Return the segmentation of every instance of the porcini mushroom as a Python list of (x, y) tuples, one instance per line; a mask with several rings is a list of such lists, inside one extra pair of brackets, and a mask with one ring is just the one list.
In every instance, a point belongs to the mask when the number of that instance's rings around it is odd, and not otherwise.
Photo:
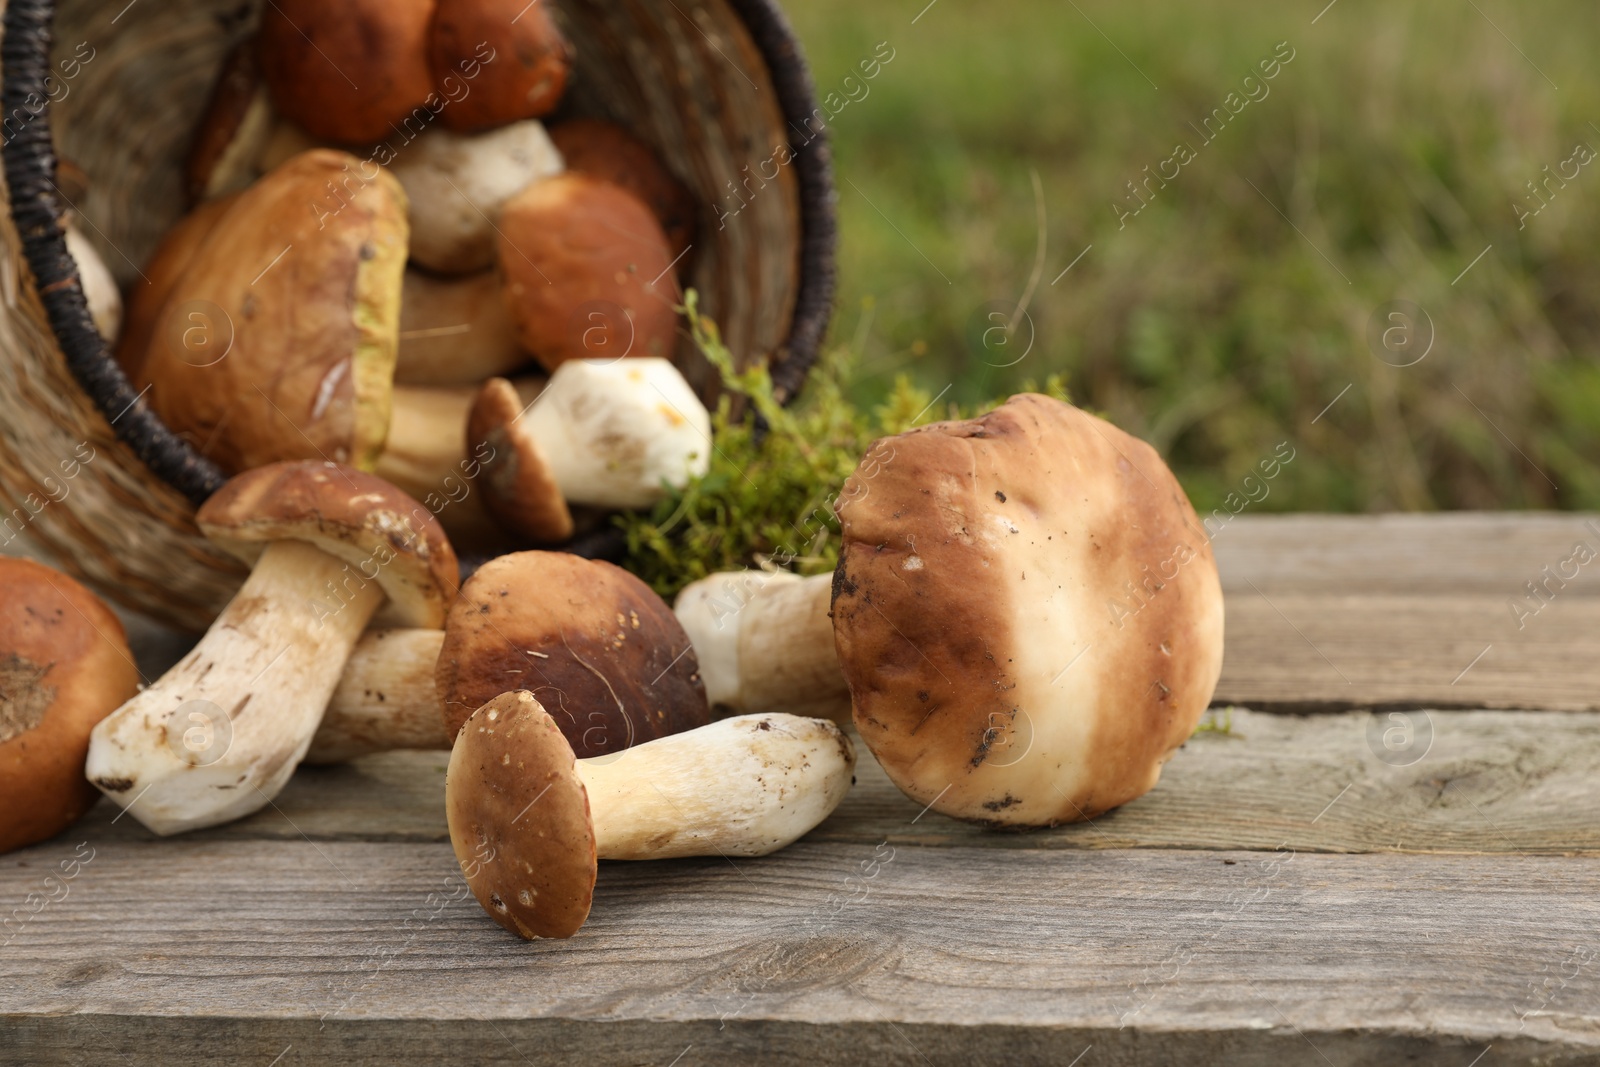
[(495, 696), (517, 689), (528, 690), (545, 702), (580, 756), (601, 755), (706, 724), (710, 718), (696, 658), (686, 634), (665, 602), (638, 578), (611, 564), (557, 552), (528, 551), (504, 556), (486, 563), (463, 586), (449, 613), (437, 663), (436, 684), (448, 736), (454, 738), (469, 715)]
[[(631, 192), (653, 211), (667, 236), (671, 254), (676, 259), (687, 251), (693, 241), (696, 222), (696, 201), (687, 187), (671, 174), (653, 149), (619, 124), (596, 118), (577, 118), (553, 126), (549, 133), (568, 170), (585, 174), (611, 182)], [(679, 270), (683, 270), (683, 260), (679, 260)]]
[[(439, 0), (431, 36), (429, 56), (436, 82), (451, 102), (442, 112), (443, 122), (455, 129), (476, 131), (546, 114), (556, 107), (567, 84), (573, 52), (550, 14), (550, 4), (533, 0)], [(457, 98), (450, 92), (449, 79), (463, 80), (470, 71), (476, 75), (470, 78), (470, 91)]]
[(711, 443), (709, 413), (678, 370), (665, 359), (569, 360), (558, 367), (535, 403), (523, 404), (508, 382), (498, 378), (485, 383), (474, 402), (469, 421), (469, 445), (487, 455), (481, 484), (490, 510), (515, 529), (533, 537), (537, 532), (517, 514), (538, 498), (540, 487), (550, 483), (568, 503), (614, 508), (645, 507), (661, 499), (667, 485), (679, 487), (708, 469)]
[[(498, 261), (506, 280), (505, 295), (522, 343), (550, 371), (567, 360), (615, 355), (670, 357), (674, 348), (679, 297), (669, 242), (654, 214), (637, 196), (605, 180), (569, 172), (529, 185), (505, 204), (500, 219)], [(609, 346), (604, 352), (594, 350), (597, 336)]]
[(449, 750), (450, 744), (435, 683), (436, 664), (445, 633), (439, 629), (378, 628), (367, 631), (355, 645), (302, 763), (315, 764), (341, 763), (368, 754), (396, 749)]
[(233, 820), (267, 805), (282, 787), (307, 749), (352, 648), (369, 621), (418, 628), (438, 628), (457, 587), (457, 558), (438, 525), (424, 507), (373, 475), (328, 463), (295, 462), (256, 468), (232, 479), (200, 508), (196, 519), (205, 536), (253, 568), (243, 586), (189, 656), (95, 727), (85, 768), (91, 782), (157, 834), (171, 834)]
[[(699, 593), (680, 596), (681, 617), (697, 644), (718, 649), (705, 657), (706, 666), (734, 673), (707, 681), (726, 708), (746, 711), (803, 700), (792, 687), (841, 669), (859, 733), (901, 791), (947, 815), (996, 824), (1035, 826), (1089, 818), (1138, 797), (1156, 784), (1162, 764), (1190, 736), (1214, 689), (1222, 661), (1223, 601), (1209, 542), (1175, 478), (1151, 447), (1073, 406), (1039, 395), (1020, 395), (981, 418), (924, 426), (881, 442), (846, 483), (840, 497), (842, 552), (835, 574), (755, 589), (744, 603), (715, 575)], [(829, 648), (821, 621), (830, 582), (833, 643)], [(774, 636), (783, 631), (793, 637), (776, 656)], [(824, 699), (837, 681), (820, 683), (811, 695)], [(794, 614), (784, 621), (773, 595)]]
[(406, 269), (403, 283), (395, 383), (410, 385), (475, 385), (490, 377), (506, 374), (529, 362), (531, 357), (518, 343), (515, 328), (501, 294), (501, 281), (492, 270), (457, 278), (439, 278), (415, 269)]
[(252, 40), (236, 45), (225, 60), (195, 134), (185, 164), (185, 181), (191, 204), (242, 190), (259, 176), (259, 159), (277, 120), (260, 69), (257, 47)]
[(639, 745), (608, 759), (579, 759), (559, 728), (533, 695), (522, 690), (493, 698), (468, 719), (452, 751), (446, 778), (447, 817), (453, 849), (477, 901), (498, 924), (523, 938), (573, 936), (590, 914), (599, 859), (640, 860), (690, 856), (762, 856), (783, 848), (814, 828), (833, 811), (851, 785), (855, 754), (850, 741), (832, 722), (775, 714), (738, 717)]
[[(143, 268), (141, 277), (130, 286), (124, 323), (115, 351), (116, 357), (130, 380), (139, 381), (167, 298), (208, 234), (238, 196), (231, 194), (203, 201), (169, 229)], [(185, 347), (185, 332), (205, 320), (205, 314), (190, 318), (202, 309), (192, 307), (175, 314), (171, 322), (172, 333), (163, 336), (159, 343), (180, 349), (190, 362), (206, 362), (208, 358), (196, 349)], [(219, 330), (203, 338), (190, 335), (199, 346), (219, 343), (224, 331)]]
[(172, 428), (229, 473), (288, 459), (328, 459), (370, 469), (383, 446), (388, 430), (407, 234), (405, 195), (392, 175), (345, 153), (320, 149), (298, 155), (244, 191), (204, 236), (162, 304), (137, 384), (150, 387), (151, 408)]
[(490, 268), (495, 262), (497, 225), (506, 202), (532, 184), (562, 172), (563, 162), (540, 122), (527, 120), (479, 134), (463, 134), (436, 127), (423, 132), (401, 152), (389, 168), (407, 192), (411, 207), (410, 257), (416, 264), (446, 274), (472, 273)]
[(264, 8), (257, 37), (262, 72), (277, 110), (318, 138), (345, 144), (364, 144), (391, 136), (399, 125), (421, 113), (416, 121), (431, 122), (434, 108), (444, 106), (435, 91), (428, 61), (428, 41), (435, 10), (434, 0), (345, 0), (339, 4), (319, 0), (275, 0)]
[(120, 621), (99, 599), (73, 579), (31, 560), (0, 556), (0, 596), (7, 608), (0, 616), (0, 854), (46, 840), (77, 821), (100, 796), (82, 772), (92, 728), (136, 692), (139, 679)]

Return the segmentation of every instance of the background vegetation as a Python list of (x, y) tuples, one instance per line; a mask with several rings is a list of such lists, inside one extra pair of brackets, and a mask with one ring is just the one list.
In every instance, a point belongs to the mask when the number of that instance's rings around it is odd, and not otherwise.
[[(1595, 255), (1600, 164), (1541, 188), (1548, 205), (1520, 225), (1514, 204), (1537, 207), (1527, 183), (1545, 181), (1581, 144), (1600, 149), (1600, 85), (1594, 59), (1600, 27), (1592, 7), (1564, 0), (1518, 5), (1506, 0), (1336, 0), (1277, 5), (1173, 0), (935, 0), (798, 0), (786, 6), (807, 47), (820, 92), (843, 91), (844, 79), (884, 41), (895, 56), (831, 123), (840, 185), (842, 291), (833, 336), (853, 353), (852, 397), (869, 406), (888, 396), (897, 371), (909, 372), (927, 393), (969, 404), (1062, 371), (1076, 399), (1158, 446), (1205, 512), (1283, 440), (1297, 455), (1257, 510), (1600, 507), (1600, 258)], [(1392, 300), (1414, 301), (1432, 322), (1433, 344), (1419, 364), (1398, 368), (1375, 357), (1368, 324)], [(1295, 58), (1207, 145), (1194, 128), (1284, 41)], [(1113, 205), (1138, 206), (1127, 188), (1182, 142), (1198, 154), (1137, 216), (1120, 221)], [(990, 308), (1014, 309), (1029, 290), (1038, 277), (1009, 347), (983, 344)], [(1428, 328), (1417, 320), (1414, 353)]]

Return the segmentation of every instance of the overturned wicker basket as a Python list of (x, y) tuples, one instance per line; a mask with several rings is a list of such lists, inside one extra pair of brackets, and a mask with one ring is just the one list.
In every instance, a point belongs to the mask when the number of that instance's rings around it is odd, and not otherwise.
[[(192, 511), (224, 480), (220, 471), (147, 411), (92, 325), (59, 222), (65, 198), (56, 181), (56, 147), (86, 171), (90, 191), (72, 206), (118, 281), (126, 287), (183, 206), (182, 162), (197, 118), (227, 51), (254, 29), (259, 5), (249, 0), (172, 0), (127, 4), (102, 0), (9, 0), (0, 55), (6, 141), (3, 153), (8, 210), (0, 229), (0, 452), (0, 547), (23, 532), (84, 580), (129, 606), (186, 627), (202, 627), (231, 595), (243, 572), (197, 534)], [(825, 136), (811, 132), (815, 93), (797, 43), (774, 0), (560, 0), (559, 16), (579, 56), (579, 68), (560, 113), (615, 117), (651, 143), (702, 203), (692, 284), (741, 360), (767, 362), (786, 396), (798, 390), (826, 329), (833, 289), (833, 188)], [(736, 214), (719, 227), (719, 205), (755, 164), (785, 143), (795, 158)], [(676, 361), (708, 401), (718, 388), (709, 366), (685, 343)]]

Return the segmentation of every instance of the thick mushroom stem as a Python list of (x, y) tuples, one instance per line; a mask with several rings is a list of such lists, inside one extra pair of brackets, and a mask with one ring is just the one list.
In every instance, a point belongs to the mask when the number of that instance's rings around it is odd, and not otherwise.
[(395, 382), (407, 385), (474, 385), (494, 376), (506, 374), (532, 359), (517, 341), (514, 324), (501, 296), (501, 282), (492, 270), (460, 278), (440, 278), (409, 268), (404, 277)]
[(375, 629), (365, 633), (354, 647), (303, 762), (310, 764), (335, 764), (370, 754), (397, 749), (448, 750), (450, 746), (435, 682), (435, 667), (444, 638), (442, 629)]
[(353, 578), (347, 563), (307, 543), (281, 540), (266, 547), (244, 585), (189, 656), (95, 727), (85, 771), (91, 782), (158, 834), (166, 835), (227, 822), (266, 806), (283, 786), (304, 753), (354, 644), (386, 596), (377, 583)]
[(716, 855), (763, 856), (789, 845), (820, 823), (838, 804), (852, 784), (855, 755), (850, 739), (831, 722), (779, 714), (762, 714), (726, 719), (694, 730), (654, 740), (616, 754), (577, 761), (576, 766), (588, 796), (597, 859), (637, 860)]
[(851, 715), (850, 695), (837, 658), (830, 609), (832, 574), (804, 578), (785, 572), (748, 571), (715, 574), (691, 584), (679, 594), (674, 609), (699, 657), (708, 698), (719, 713), (781, 712), (848, 723)]

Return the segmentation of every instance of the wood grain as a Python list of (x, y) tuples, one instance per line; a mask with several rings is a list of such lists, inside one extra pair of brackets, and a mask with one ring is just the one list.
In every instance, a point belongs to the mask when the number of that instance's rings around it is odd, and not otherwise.
[[(63, 899), (39, 912), (0, 956), (0, 1063), (60, 1063), (345, 1062), (568, 1063), (578, 1047), (585, 1064), (760, 1063), (1068, 1063), (1092, 1044), (1082, 1064), (1307, 1062), (1467, 1064), (1492, 1043), (1495, 1063), (1579, 1063), (1600, 1055), (1600, 862), (1532, 857), (1416, 857), (1142, 851), (1083, 853), (804, 844), (764, 860), (605, 864), (591, 921), (572, 941), (520, 943), (452, 893), (457, 881), (447, 845), (220, 841), (104, 842)], [(47, 849), (0, 860), (0, 895), (19, 899), (55, 854)]]
[[(1600, 715), (1505, 712), (1434, 713), (1396, 722), (1412, 732), (1412, 748), (1389, 752), (1384, 733), (1397, 725), (1385, 716), (1354, 713), (1300, 717), (1236, 711), (1230, 735), (1201, 733), (1173, 758), (1155, 791), (1090, 823), (1024, 833), (994, 832), (929, 813), (917, 820), (921, 806), (900, 794), (858, 742), (857, 786), (810, 840), (865, 846), (886, 839), (897, 845), (1002, 849), (1113, 849), (1126, 848), (1275, 849), (1281, 845), (1314, 852), (1453, 852), (1600, 855)], [(199, 835), (205, 840), (444, 841), (443, 787), (446, 753), (420, 752), (372, 756), (343, 767), (301, 768), (272, 806), (247, 819)], [(97, 840), (142, 841), (150, 834), (110, 805), (102, 805), (74, 832)]]

